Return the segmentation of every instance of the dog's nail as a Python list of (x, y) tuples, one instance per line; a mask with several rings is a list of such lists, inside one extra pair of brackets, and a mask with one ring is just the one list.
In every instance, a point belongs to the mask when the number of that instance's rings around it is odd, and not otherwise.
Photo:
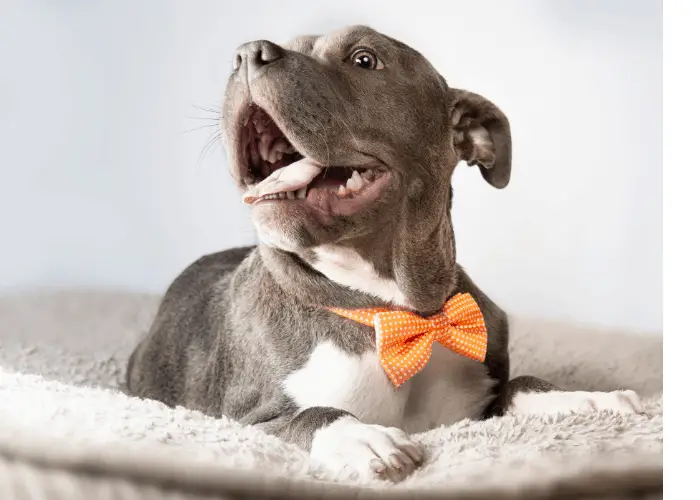
[(420, 448), (415, 445), (410, 445), (412, 446), (407, 446), (403, 448), (404, 452), (411, 458), (414, 463), (418, 464), (422, 463), (423, 455)]
[(370, 468), (373, 472), (377, 473), (381, 473), (385, 471), (386, 469), (386, 465), (378, 459), (375, 458), (370, 461)]
[(403, 469), (404, 465), (402, 461), (400, 460), (396, 454), (390, 454), (388, 458), (389, 461), (392, 466), (393, 467), (400, 470)]

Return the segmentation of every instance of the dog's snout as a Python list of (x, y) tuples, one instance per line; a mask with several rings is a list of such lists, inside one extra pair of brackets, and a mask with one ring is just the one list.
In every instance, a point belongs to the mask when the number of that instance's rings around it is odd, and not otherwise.
[(235, 68), (238, 69), (243, 66), (247, 66), (247, 71), (253, 73), (270, 64), (284, 57), (285, 52), (283, 48), (267, 40), (257, 40), (241, 45), (236, 52)]

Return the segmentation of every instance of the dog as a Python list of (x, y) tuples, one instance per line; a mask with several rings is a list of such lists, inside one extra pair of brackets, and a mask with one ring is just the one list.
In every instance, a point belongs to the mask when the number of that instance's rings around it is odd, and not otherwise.
[[(605, 409), (624, 412), (642, 412), (639, 398), (633, 391), (597, 392), (564, 392), (546, 381), (526, 376), (509, 380), (508, 317), (457, 265), (451, 211), (451, 176), (461, 161), (477, 166), (484, 180), (498, 189), (508, 186), (511, 173), (511, 139), (508, 118), (495, 104), (473, 92), (451, 88), (425, 57), (407, 45), (364, 26), (351, 26), (324, 36), (300, 36), (281, 46), (263, 39), (239, 46), (224, 96), (221, 124), (229, 168), (250, 209), (260, 245), (206, 255), (189, 266), (167, 289), (150, 331), (128, 359), (127, 386), (132, 394), (248, 423), (308, 450), (312, 458), (332, 468), (351, 470), (352, 474), (401, 481), (424, 460), (425, 450), (409, 435), (462, 420), (487, 418), (508, 412), (551, 413)], [(397, 388), (377, 358), (377, 329), (334, 312), (370, 308), (411, 313), (424, 319), (438, 315), (447, 302), (457, 295), (470, 297), (478, 307), (487, 333), (484, 359), (469, 358), (435, 341), (428, 363)]]

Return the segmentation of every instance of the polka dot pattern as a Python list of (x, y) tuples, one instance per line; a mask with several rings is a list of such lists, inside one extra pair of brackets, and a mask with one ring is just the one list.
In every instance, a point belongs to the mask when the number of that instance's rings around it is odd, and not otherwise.
[(483, 316), (476, 302), (470, 294), (460, 293), (448, 300), (443, 307), (441, 312), (430, 317), (424, 318), (412, 312), (391, 310), (382, 308), (354, 309), (328, 308), (333, 312), (344, 317), (375, 328), (377, 348), (379, 360), (388, 377), (397, 388), (421, 370), (428, 363), (434, 342), (438, 342), (461, 355), (483, 362), (485, 358), (487, 346), (487, 330)]

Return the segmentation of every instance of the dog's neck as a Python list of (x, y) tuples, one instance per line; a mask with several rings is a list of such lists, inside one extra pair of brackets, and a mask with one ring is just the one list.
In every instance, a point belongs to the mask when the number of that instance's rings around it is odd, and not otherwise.
[(447, 212), (444, 217), (429, 224), (424, 221), (420, 227), (404, 221), (417, 220), (409, 216), (392, 228), (387, 228), (374, 234), (358, 237), (335, 244), (314, 247), (295, 253), (264, 245), (259, 247), (266, 266), (280, 286), (303, 302), (310, 305), (354, 308), (388, 306), (414, 310), (423, 314), (430, 314), (438, 310), (455, 290), (457, 275), (452, 227)]

